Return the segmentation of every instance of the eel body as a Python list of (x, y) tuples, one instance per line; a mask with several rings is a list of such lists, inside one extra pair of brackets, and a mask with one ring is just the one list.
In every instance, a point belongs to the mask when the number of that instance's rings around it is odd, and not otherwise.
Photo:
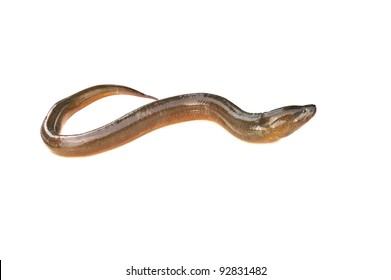
[[(272, 142), (289, 135), (298, 129), (312, 118), (316, 112), (316, 105), (294, 106), (288, 106), (262, 113), (249, 113), (244, 111), (227, 99), (217, 95), (206, 93), (199, 93), (179, 95), (159, 100), (155, 98), (128, 87), (116, 85), (100, 85), (83, 90), (56, 103), (50, 110), (44, 120), (41, 129), (41, 136), (46, 145), (55, 153), (62, 156), (84, 156), (91, 155), (106, 151), (122, 145), (158, 128), (177, 123), (193, 120), (208, 120), (218, 123), (233, 135), (242, 140), (254, 143), (265, 143)], [(73, 114), (95, 101), (104, 97), (118, 94), (123, 94), (154, 99), (155, 101), (138, 108), (106, 125), (84, 133), (69, 135), (62, 135), (61, 130), (65, 123)]]

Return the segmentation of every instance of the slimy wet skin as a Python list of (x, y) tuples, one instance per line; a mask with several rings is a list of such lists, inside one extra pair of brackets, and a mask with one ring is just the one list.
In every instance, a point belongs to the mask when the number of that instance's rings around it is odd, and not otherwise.
[[(50, 110), (44, 120), (41, 129), (41, 136), (46, 145), (55, 153), (62, 156), (87, 156), (103, 152), (125, 144), (149, 132), (172, 124), (194, 120), (208, 120), (218, 123), (233, 135), (242, 140), (254, 143), (266, 143), (275, 141), (291, 134), (311, 119), (316, 113), (316, 105), (294, 106), (289, 106), (262, 113), (249, 113), (244, 111), (227, 99), (217, 95), (205, 93), (199, 93), (180, 95), (158, 100), (152, 96), (146, 95), (136, 90), (124, 86), (114, 85), (100, 85), (83, 90), (56, 103)], [(106, 125), (84, 133), (68, 135), (62, 135), (61, 130), (68, 119), (75, 113), (95, 101), (104, 97), (121, 94), (153, 99), (156, 100), (135, 110)]]

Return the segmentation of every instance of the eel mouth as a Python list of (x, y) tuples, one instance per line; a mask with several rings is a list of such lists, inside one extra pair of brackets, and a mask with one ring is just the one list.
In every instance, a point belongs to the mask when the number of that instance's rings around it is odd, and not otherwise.
[(316, 113), (316, 106), (312, 104), (308, 105), (303, 106), (300, 115), (294, 120), (297, 121), (301, 121), (308, 122)]

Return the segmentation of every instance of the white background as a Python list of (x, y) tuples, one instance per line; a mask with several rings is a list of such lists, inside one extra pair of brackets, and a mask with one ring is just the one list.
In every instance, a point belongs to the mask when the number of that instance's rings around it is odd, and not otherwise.
[[(390, 122), (388, 97), (391, 89), (391, 9), (387, 1), (113, 1), (0, 1), (1, 164), (0, 209), (0, 255), (3, 279), (161, 279), (161, 277), (126, 277), (126, 268), (150, 266), (154, 268), (177, 267), (218, 269), (222, 266), (267, 266), (268, 276), (242, 278), (252, 279), (391, 279), (390, 178)], [(286, 105), (315, 103), (318, 108), (317, 115), (296, 133), (274, 144), (258, 145), (240, 141), (215, 124), (203, 121), (180, 124), (158, 130), (113, 151), (86, 158), (62, 158), (51, 153), (42, 142), (39, 132), (41, 123), (50, 107), (60, 99), (90, 86), (107, 83), (126, 85), (159, 98), (193, 92), (208, 92), (224, 96), (245, 110), (253, 112), (266, 111)], [(97, 102), (76, 115), (67, 123), (68, 133), (81, 132), (104, 124), (149, 101), (117, 96)], [(217, 273), (208, 277), (175, 277), (179, 279), (230, 279)]]

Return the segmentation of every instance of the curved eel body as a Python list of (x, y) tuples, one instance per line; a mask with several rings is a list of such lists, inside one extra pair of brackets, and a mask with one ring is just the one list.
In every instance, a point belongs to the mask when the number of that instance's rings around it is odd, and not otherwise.
[[(124, 144), (158, 128), (177, 123), (193, 120), (209, 120), (219, 124), (236, 137), (247, 142), (258, 143), (273, 142), (294, 132), (312, 118), (316, 112), (316, 105), (296, 106), (289, 106), (262, 113), (247, 113), (228, 100), (220, 96), (206, 93), (200, 93), (180, 95), (160, 100), (124, 86), (112, 85), (99, 85), (81, 91), (58, 102), (51, 108), (43, 122), (41, 129), (41, 136), (46, 145), (55, 153), (62, 156), (86, 156), (106, 151)], [(133, 111), (104, 126), (88, 132), (70, 135), (61, 135), (61, 130), (65, 123), (73, 114), (95, 101), (104, 97), (118, 94), (123, 94), (154, 99), (156, 100)]]

